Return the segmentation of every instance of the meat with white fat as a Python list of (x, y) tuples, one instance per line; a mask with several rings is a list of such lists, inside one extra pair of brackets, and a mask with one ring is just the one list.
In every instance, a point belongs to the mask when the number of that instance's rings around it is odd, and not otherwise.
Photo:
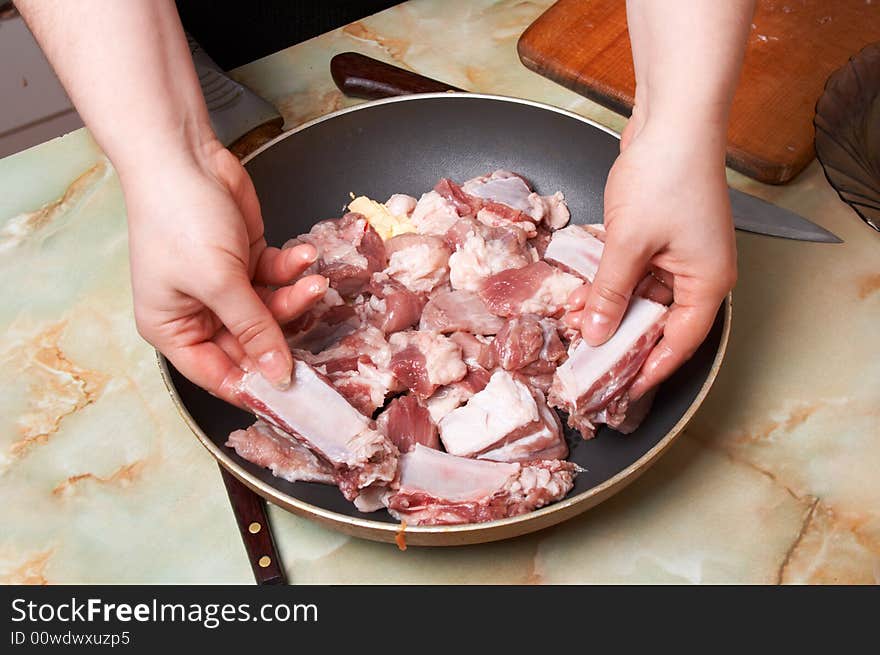
[(361, 306), (365, 322), (377, 327), (387, 334), (407, 329), (418, 324), (426, 301), (424, 295), (416, 293), (405, 287), (401, 282), (389, 277), (384, 272), (374, 273), (367, 291), (371, 294)]
[(418, 445), (413, 450), (401, 456), (398, 488), (386, 499), (389, 512), (396, 518), (404, 520), (410, 525), (444, 525), (485, 522), (523, 514), (563, 498), (572, 488), (578, 469), (573, 463), (559, 460), (545, 460), (528, 464), (491, 462), (458, 457)]
[(392, 351), (390, 368), (399, 382), (421, 398), (427, 398), (439, 387), (462, 379), (467, 373), (467, 367), (463, 361), (461, 347), (446, 336), (435, 332), (419, 331), (405, 331), (392, 334), (388, 341)]
[(491, 311), (497, 315), (507, 317), (525, 314), (535, 314), (541, 316), (553, 316), (559, 314), (567, 302), (569, 295), (582, 284), (580, 279), (551, 266), (542, 260), (521, 268), (505, 270), (486, 279), (482, 284), (478, 292)]
[(375, 430), (374, 422), (355, 409), (334, 387), (311, 366), (295, 358), (292, 382), (286, 390), (280, 390), (257, 373), (246, 373), (238, 384), (238, 397), (244, 406), (261, 418), (299, 440), (313, 452), (335, 468), (340, 489), (348, 500), (353, 500), (363, 489), (373, 485), (386, 485), (395, 478), (399, 453), (392, 443)]
[(484, 457), (488, 459), (506, 459), (527, 460), (535, 458), (531, 455), (553, 449), (555, 456), (562, 452), (567, 452), (560, 423), (554, 412), (548, 408), (542, 392), (531, 389), (520, 379), (503, 370), (497, 370), (491, 377), (486, 387), (471, 397), (465, 405), (450, 412), (439, 421), (440, 438), (447, 452), (464, 457)]
[(441, 290), (431, 296), (423, 310), (419, 324), (420, 330), (432, 330), (444, 333), (463, 331), (478, 335), (493, 335), (504, 326), (504, 320), (490, 312), (483, 300), (474, 292), (462, 289), (457, 290)]
[(451, 253), (444, 240), (440, 236), (406, 233), (388, 240), (385, 245), (389, 258), (384, 274), (397, 281), (411, 291), (418, 294), (427, 294), (447, 281), (449, 277), (448, 261)]
[(330, 285), (344, 297), (353, 297), (363, 291), (368, 284), (373, 273), (386, 267), (386, 257), (384, 244), (381, 238), (362, 215), (351, 212), (338, 219), (325, 220), (315, 224), (309, 232), (299, 236), (288, 244), (299, 243), (308, 243), (314, 246), (318, 253), (317, 272), (328, 278)]
[(411, 221), (416, 228), (417, 233), (422, 234), (443, 236), (460, 218), (455, 206), (434, 190), (422, 195), (418, 201), (410, 217)]
[(603, 408), (630, 385), (662, 332), (668, 310), (664, 305), (639, 297), (634, 297), (615, 334), (601, 346), (594, 347), (581, 340), (573, 343), (569, 349), (569, 357), (556, 371), (549, 397), (551, 405), (569, 412), (569, 424), (577, 429), (580, 424), (583, 432), (589, 432), (586, 425), (580, 423)]
[(471, 219), (463, 219), (453, 225), (446, 234), (446, 241), (455, 246), (455, 252), (449, 257), (450, 283), (453, 289), (477, 291), (485, 280), (494, 274), (510, 269), (525, 267), (534, 261), (524, 233), (519, 230), (506, 227), (488, 227)]

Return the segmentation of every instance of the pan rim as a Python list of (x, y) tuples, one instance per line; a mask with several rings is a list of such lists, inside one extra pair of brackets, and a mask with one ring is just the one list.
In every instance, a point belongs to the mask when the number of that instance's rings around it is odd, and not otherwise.
[[(657, 443), (631, 464), (603, 482), (576, 495), (524, 514), (488, 522), (438, 526), (406, 526), (405, 535), (425, 537), (466, 537), (462, 541), (438, 542), (434, 545), (444, 545), (492, 541), (529, 532), (528, 528), (508, 534), (495, 534), (522, 524), (536, 523), (536, 531), (555, 522), (541, 523), (540, 518), (580, 505), (586, 510), (622, 489), (650, 467), (680, 434), (702, 404), (715, 381), (727, 350), (732, 320), (732, 291), (723, 302), (724, 316), (719, 345), (706, 379), (695, 397), (681, 417)], [(204, 433), (185, 407), (171, 379), (166, 358), (156, 349), (157, 362), (163, 382), (180, 416), (207, 451), (227, 470), (252, 490), (286, 510), (306, 517), (319, 519), (322, 523), (356, 536), (383, 541), (392, 541), (401, 531), (401, 524), (353, 517), (310, 504), (283, 492), (253, 475), (236, 462)], [(431, 99), (479, 99), (522, 104), (557, 113), (589, 125), (617, 138), (619, 133), (571, 111), (530, 100), (499, 95), (450, 91), (402, 96), (365, 102), (318, 117), (287, 131), (264, 144), (242, 160), (244, 165), (280, 141), (320, 123), (342, 115), (386, 104)], [(562, 520), (581, 512), (570, 512)]]

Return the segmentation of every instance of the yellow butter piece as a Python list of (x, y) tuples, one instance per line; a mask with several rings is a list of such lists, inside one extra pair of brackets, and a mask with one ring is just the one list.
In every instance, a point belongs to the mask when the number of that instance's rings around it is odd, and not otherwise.
[(358, 196), (348, 204), (349, 211), (355, 212), (363, 215), (384, 241), (401, 234), (415, 231), (415, 227), (410, 221), (408, 217), (403, 217), (392, 214), (384, 204), (372, 200), (365, 196)]

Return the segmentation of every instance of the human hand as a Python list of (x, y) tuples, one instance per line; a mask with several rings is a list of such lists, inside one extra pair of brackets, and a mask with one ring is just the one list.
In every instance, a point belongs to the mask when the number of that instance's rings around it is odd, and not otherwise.
[(594, 282), (575, 291), (568, 302), (571, 309), (565, 320), (570, 326), (580, 328), (586, 342), (598, 346), (616, 332), (634, 289), (650, 268), (673, 293), (673, 302), (662, 337), (649, 356), (629, 391), (636, 399), (670, 375), (691, 356), (709, 332), (719, 305), (736, 282), (736, 256), (735, 239), (724, 169), (723, 131), (709, 126), (683, 126), (650, 124), (639, 111), (622, 134), (621, 153), (613, 166), (606, 185), (604, 218), (607, 234), (604, 252)]
[(136, 324), (141, 335), (163, 353), (183, 375), (215, 395), (237, 403), (233, 386), (245, 370), (257, 369), (269, 380), (282, 388), (290, 382), (292, 358), (279, 325), (298, 316), (326, 292), (327, 279), (313, 274), (289, 284), (315, 261), (317, 251), (309, 244), (283, 250), (266, 246), (259, 204), (252, 182), (237, 159), (212, 138), (206, 144), (167, 159), (155, 170), (121, 170), (129, 218), (131, 267)]

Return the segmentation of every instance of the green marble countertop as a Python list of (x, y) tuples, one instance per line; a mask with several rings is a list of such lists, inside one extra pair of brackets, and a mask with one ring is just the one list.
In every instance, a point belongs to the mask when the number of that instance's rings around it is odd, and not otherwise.
[[(877, 341), (880, 320), (880, 236), (864, 226), (836, 196), (815, 161), (791, 185), (767, 187), (730, 173), (732, 185), (801, 213), (845, 238), (845, 245), (829, 246), (738, 234), (740, 270), (732, 334), (726, 361), (706, 402), (671, 450), (642, 478), (609, 501), (564, 525), (507, 542), (458, 548), (408, 550), (346, 537), (272, 507), (271, 520), (292, 583), (875, 582), (880, 581), (880, 370)], [(0, 582), (53, 583), (250, 583), (252, 577), (217, 468), (177, 414), (161, 382), (152, 349), (137, 336), (132, 318), (123, 199), (115, 172), (84, 129), (0, 161), (0, 389)], [(279, 107), (289, 127), (355, 102), (342, 97), (332, 84), (327, 61), (336, 52), (356, 50), (473, 91), (525, 97), (573, 110), (619, 131), (624, 119), (526, 70), (516, 59), (515, 40), (551, 1), (425, 0), (410, 2), (242, 67), (233, 74)]]

